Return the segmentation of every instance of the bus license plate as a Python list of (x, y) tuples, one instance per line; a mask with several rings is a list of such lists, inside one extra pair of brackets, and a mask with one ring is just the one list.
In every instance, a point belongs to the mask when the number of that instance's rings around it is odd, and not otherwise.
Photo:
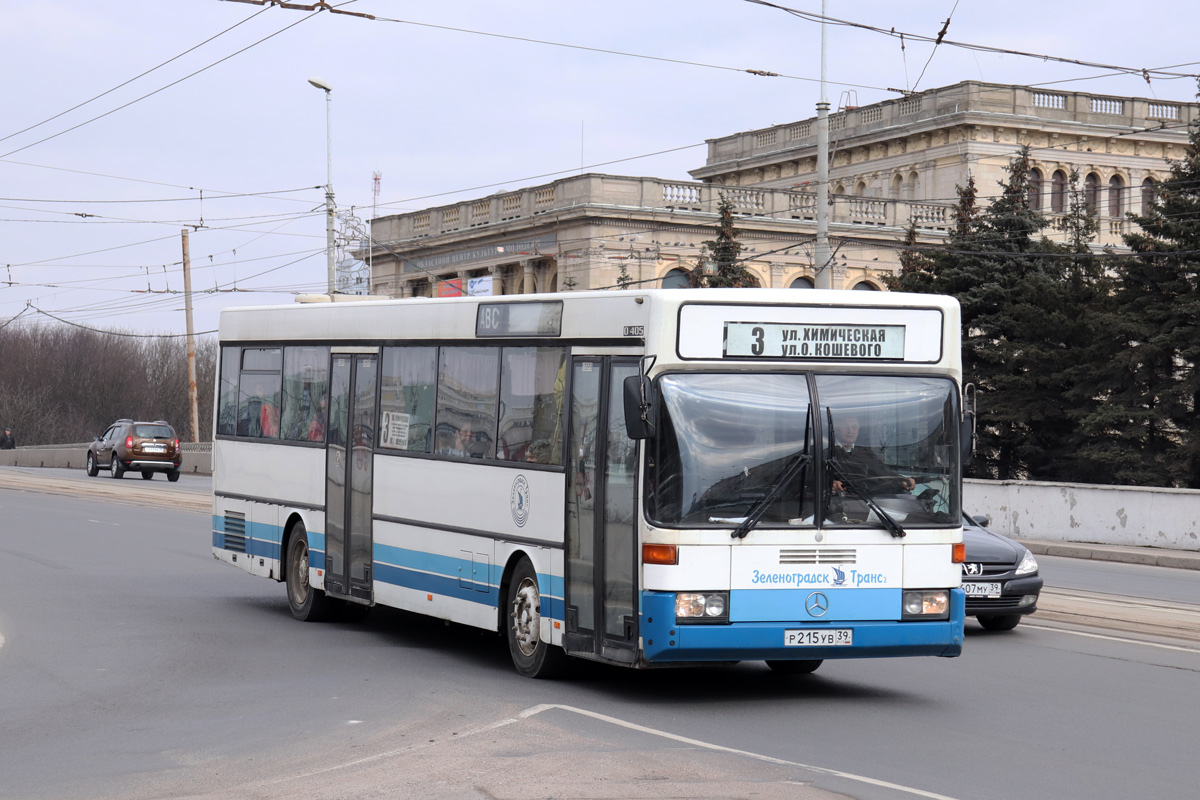
[(792, 629), (785, 631), (785, 647), (849, 646), (853, 645), (853, 629)]
[(963, 587), (967, 596), (972, 597), (976, 597), (993, 598), (1000, 597), (1002, 589), (1001, 584), (997, 582), (963, 582)]

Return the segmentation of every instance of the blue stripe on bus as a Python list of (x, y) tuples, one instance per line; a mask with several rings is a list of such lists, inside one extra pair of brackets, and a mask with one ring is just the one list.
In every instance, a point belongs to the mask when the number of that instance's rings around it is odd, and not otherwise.
[(458, 578), (407, 569), (384, 563), (374, 562), (374, 577), (375, 581), (430, 593), (483, 604), (494, 607), (498, 606), (498, 593), (494, 586), (472, 583), (468, 585), (461, 584)]
[[(965, 596), (960, 588), (951, 591), (951, 618), (942, 621), (842, 620), (817, 621), (799, 618), (772, 622), (736, 622), (708, 625), (676, 624), (674, 593), (646, 591), (641, 592), (640, 634), (643, 641), (643, 656), (649, 662), (680, 662), (859, 658), (893, 656), (958, 656), (962, 651)], [(784, 631), (797, 628), (816, 629), (849, 629), (853, 631), (853, 646), (789, 647), (784, 645)]]
[(819, 589), (755, 589), (731, 591), (729, 606), (731, 622), (809, 621), (850, 620), (900, 620), (902, 588), (875, 589), (826, 589), (820, 592), (828, 599), (828, 607), (824, 617), (812, 616), (805, 608), (807, 598)]
[[(489, 564), (486, 583), (472, 580), (473, 561), (393, 546), (374, 544), (374, 575), (376, 580), (403, 587), (481, 603), (495, 607), (499, 604), (499, 585), (503, 575), (503, 565)], [(247, 534), (244, 545), (246, 555), (280, 560), (283, 531), (280, 527), (246, 520)], [(542, 591), (542, 614), (556, 620), (565, 620), (564, 583), (563, 577), (538, 573), (538, 580)], [(308, 530), (310, 568), (325, 569), (325, 537), (322, 533)], [(225, 550), (225, 515), (213, 515), (212, 547)]]
[[(374, 580), (407, 588), (486, 604), (496, 607), (499, 603), (499, 587), (503, 574), (503, 565), (489, 564), (487, 584), (472, 579), (473, 562), (468, 559), (385, 545), (375, 544)], [(563, 577), (538, 573), (538, 580), (541, 591), (541, 613), (551, 619), (565, 620), (565, 604), (561, 596), (564, 585)]]

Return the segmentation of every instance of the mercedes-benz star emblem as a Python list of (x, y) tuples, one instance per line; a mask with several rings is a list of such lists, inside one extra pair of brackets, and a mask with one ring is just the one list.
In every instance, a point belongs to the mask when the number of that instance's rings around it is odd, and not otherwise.
[(807, 611), (811, 616), (818, 617), (822, 616), (828, 611), (829, 605), (828, 599), (824, 593), (818, 592), (813, 592), (806, 598), (805, 607)]

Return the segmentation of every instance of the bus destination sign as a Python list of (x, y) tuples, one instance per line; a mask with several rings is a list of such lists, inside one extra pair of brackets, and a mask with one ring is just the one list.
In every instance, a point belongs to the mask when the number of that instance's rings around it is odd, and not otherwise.
[(903, 360), (905, 353), (905, 325), (789, 324), (757, 322), (725, 322), (724, 357), (731, 358), (881, 360)]
[(484, 303), (479, 305), (477, 313), (476, 337), (517, 336), (559, 336), (561, 331), (562, 311), (563, 306), (562, 301), (537, 302)]

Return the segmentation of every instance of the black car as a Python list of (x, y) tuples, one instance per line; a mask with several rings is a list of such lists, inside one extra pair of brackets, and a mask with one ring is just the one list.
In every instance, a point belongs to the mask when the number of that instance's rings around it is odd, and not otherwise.
[(964, 589), (966, 593), (966, 616), (975, 616), (984, 628), (990, 630), (1010, 630), (1016, 627), (1023, 616), (1034, 612), (1043, 583), (1034, 554), (1021, 544), (988, 529), (990, 517), (964, 515), (964, 538), (967, 560), (962, 564)]

